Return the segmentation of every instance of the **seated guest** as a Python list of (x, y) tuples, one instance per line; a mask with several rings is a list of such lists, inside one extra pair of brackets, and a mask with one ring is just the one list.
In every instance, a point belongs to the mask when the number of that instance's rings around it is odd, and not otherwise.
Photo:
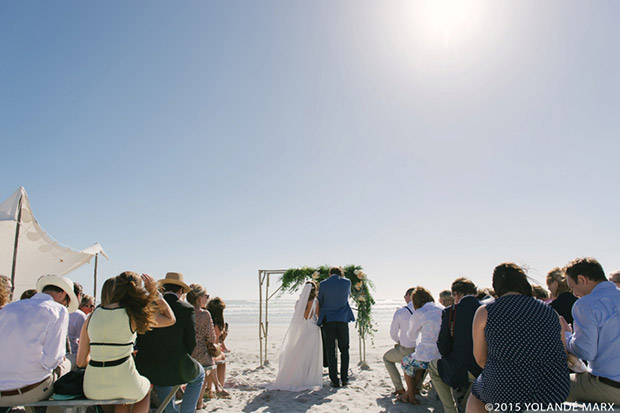
[(445, 290), (440, 292), (439, 297), (439, 302), (442, 306), (446, 307), (450, 307), (454, 304), (454, 300), (452, 296), (452, 294), (450, 290)]
[(412, 297), (413, 306), (415, 310), (410, 319), (410, 325), (407, 334), (409, 339), (417, 341), (416, 348), (413, 353), (403, 358), (401, 364), (405, 373), (405, 377), (407, 386), (406, 392), (398, 396), (398, 400), (414, 404), (419, 404), (419, 402), (415, 397), (415, 393), (421, 381), (430, 361), (440, 358), (440, 354), (437, 347), (437, 342), (441, 324), (441, 319), (443, 307), (435, 303), (431, 293), (425, 288), (417, 286), (412, 293)]
[(573, 323), (572, 308), (577, 299), (572, 293), (567, 283), (565, 274), (563, 270), (556, 267), (547, 274), (546, 281), (548, 288), (551, 293), (551, 296), (553, 300), (550, 304), (553, 309), (569, 323)]
[(444, 309), (442, 313), (441, 328), (437, 343), (441, 358), (433, 361), (429, 364), (429, 375), (440, 399), (445, 413), (454, 413), (458, 411), (464, 411), (466, 402), (471, 390), (471, 385), (482, 369), (475, 361), (473, 353), (472, 324), (476, 310), (480, 307), (480, 303), (475, 296), (477, 292), (475, 284), (467, 278), (458, 278), (453, 283), (451, 288), (454, 299), (455, 305)]
[(138, 333), (144, 333), (154, 328), (171, 326), (176, 321), (168, 304), (158, 295), (155, 281), (145, 273), (141, 277), (136, 273), (127, 271), (107, 280), (102, 287), (102, 305), (91, 316), (81, 331), (77, 362), (78, 367), (86, 367), (84, 379), (84, 392), (87, 398), (95, 400), (124, 399), (137, 400), (135, 404), (115, 405), (115, 413), (129, 412), (132, 407), (134, 413), (148, 412), (149, 406), (150, 384), (147, 378), (139, 375), (136, 369), (132, 355), (134, 342)]
[[(208, 302), (207, 309), (212, 317), (216, 335), (216, 342), (222, 344), (227, 336), (228, 332), (228, 324), (224, 320), (223, 312), (226, 306), (223, 300), (219, 297), (215, 297)], [(218, 380), (221, 386), (224, 386), (225, 380), (226, 364), (223, 362), (217, 364), (217, 370)], [(224, 353), (221, 356), (221, 361), (225, 360)]]
[(37, 293), (31, 299), (15, 301), (6, 305), (0, 312), (0, 406), (12, 406), (39, 401), (49, 398), (53, 391), (53, 382), (70, 370), (71, 364), (65, 357), (69, 314), (77, 309), (78, 302), (73, 290), (73, 284), (66, 276), (44, 275), (37, 280)]
[(83, 294), (81, 302), (79, 308), (83, 313), (87, 315), (94, 311), (95, 306), (94, 303), (95, 302), (93, 297), (89, 295)]
[(0, 275), (0, 310), (7, 304), (11, 301), (12, 290), (12, 286), (11, 279), (4, 275)]
[(478, 290), (478, 295), (477, 293), (476, 298), (480, 301), (484, 303), (488, 303), (493, 302), (496, 296), (495, 293), (492, 288), (483, 288)]
[(20, 300), (29, 299), (34, 296), (37, 292), (37, 290), (35, 289), (27, 289), (21, 294), (20, 299)]
[[(195, 315), (193, 306), (180, 299), (183, 294), (190, 291), (189, 286), (183, 282), (183, 274), (170, 271), (159, 283), (163, 291), (163, 296), (173, 312), (177, 323), (168, 327), (155, 329), (138, 335), (137, 343), (138, 351), (136, 357), (136, 364), (139, 372), (150, 380), (160, 401), (165, 399), (174, 386), (187, 383), (180, 412), (193, 412), (198, 404), (205, 375), (204, 369), (201, 364), (191, 357), (196, 345)], [(174, 395), (164, 411), (168, 413), (177, 412)]]
[[(78, 344), (82, 327), (86, 319), (86, 314), (78, 308), (77, 310), (69, 315), (68, 340), (69, 340), (70, 352), (65, 356), (70, 360), (73, 370), (75, 367), (75, 362), (78, 348)], [(79, 303), (81, 304), (83, 288), (81, 284), (74, 282), (74, 292)]]
[[(204, 287), (198, 284), (190, 284), (191, 291), (186, 296), (187, 301), (195, 307), (196, 321), (196, 347), (191, 356), (205, 367), (209, 367), (214, 365), (215, 361), (223, 357), (221, 354), (214, 359), (210, 353), (210, 349), (216, 348), (217, 340), (214, 325), (210, 313), (205, 309), (209, 296)], [(206, 376), (201, 394), (204, 394), (206, 388), (210, 398), (214, 396), (211, 391), (212, 385), (215, 389), (216, 395), (225, 396), (229, 395), (223, 389), (219, 383), (216, 372), (211, 370), (206, 373)], [(202, 396), (198, 403), (197, 409), (203, 409)]]
[(405, 393), (400, 373), (397, 368), (396, 363), (400, 364), (403, 358), (415, 351), (415, 340), (411, 340), (407, 334), (410, 318), (414, 311), (413, 304), (411, 300), (411, 294), (415, 288), (410, 288), (404, 293), (404, 298), (406, 305), (396, 310), (394, 314), (390, 330), (391, 337), (396, 343), (393, 347), (384, 354), (383, 359), (386, 368), (395, 387), (395, 391), (391, 394), (397, 395)]
[(620, 271), (616, 271), (611, 274), (610, 273), (609, 281), (613, 282), (619, 289), (620, 287)]
[(614, 284), (606, 279), (602, 266), (593, 258), (578, 258), (569, 263), (565, 269), (568, 284), (576, 296), (580, 297), (575, 303), (572, 310), (574, 319), (572, 332), (564, 320), (563, 327), (567, 335), (567, 350), (582, 360), (587, 360), (592, 371), (571, 375), (569, 400), (587, 402), (611, 402), (620, 405), (620, 353), (619, 349), (620, 325), (620, 290)]
[(549, 299), (549, 295), (546, 289), (543, 287), (539, 285), (532, 285), (532, 289), (533, 297), (543, 302), (547, 303)]
[(484, 368), (473, 385), (471, 394), (467, 403), (467, 412), (486, 412), (485, 403), (561, 403), (566, 400), (569, 389), (569, 371), (567, 365), (567, 357), (563, 343), (559, 316), (552, 308), (532, 297), (532, 288), (523, 269), (513, 263), (503, 263), (495, 268), (493, 274), (493, 287), (498, 297), (494, 302), (481, 306), (476, 312), (473, 323), (473, 337), (474, 355), (477, 363)]

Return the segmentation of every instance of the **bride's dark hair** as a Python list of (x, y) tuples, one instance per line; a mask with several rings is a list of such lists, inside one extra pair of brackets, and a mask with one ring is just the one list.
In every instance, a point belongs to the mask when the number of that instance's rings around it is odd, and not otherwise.
[(308, 300), (309, 301), (315, 298), (317, 294), (318, 289), (318, 285), (317, 284), (314, 280), (309, 280), (311, 281), (307, 281), (306, 284), (311, 284), (312, 286), (312, 290), (311, 290), (309, 295)]

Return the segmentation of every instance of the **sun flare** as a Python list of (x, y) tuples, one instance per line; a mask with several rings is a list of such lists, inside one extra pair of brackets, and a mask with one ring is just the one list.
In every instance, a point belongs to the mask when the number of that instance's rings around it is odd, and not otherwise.
[(481, 21), (481, 16), (482, 8), (479, 1), (473, 0), (423, 0), (415, 3), (414, 10), (421, 32), (428, 37), (443, 40), (444, 44), (449, 44), (459, 38), (468, 37), (474, 34)]

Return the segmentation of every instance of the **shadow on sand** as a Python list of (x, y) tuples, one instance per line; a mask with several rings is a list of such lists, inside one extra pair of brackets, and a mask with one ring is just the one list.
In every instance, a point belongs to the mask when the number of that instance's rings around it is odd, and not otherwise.
[(243, 412), (253, 412), (262, 408), (267, 412), (297, 412), (308, 411), (317, 406), (332, 402), (327, 398), (330, 393), (329, 388), (324, 388), (319, 391), (295, 392), (291, 392), (276, 390), (265, 390), (247, 403), (243, 409)]

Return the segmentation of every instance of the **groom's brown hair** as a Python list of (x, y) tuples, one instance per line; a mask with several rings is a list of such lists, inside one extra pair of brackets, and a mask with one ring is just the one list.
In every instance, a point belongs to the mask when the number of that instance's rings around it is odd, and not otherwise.
[(343, 276), (343, 273), (342, 268), (338, 267), (332, 267), (331, 269), (330, 267), (329, 274), (330, 276), (334, 274), (338, 275), (339, 276)]

